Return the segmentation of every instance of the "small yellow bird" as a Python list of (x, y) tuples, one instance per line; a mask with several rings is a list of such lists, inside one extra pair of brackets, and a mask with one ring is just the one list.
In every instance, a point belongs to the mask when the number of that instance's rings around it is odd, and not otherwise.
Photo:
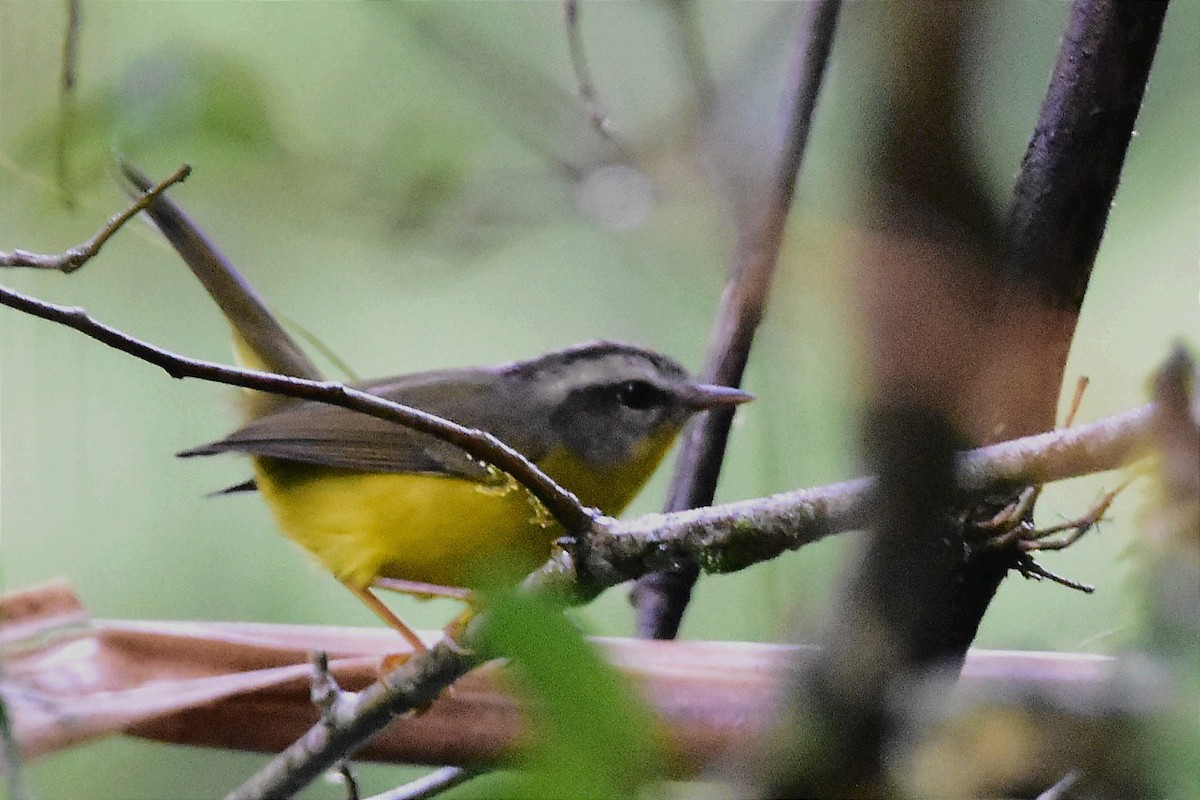
[[(248, 395), (246, 424), (224, 439), (180, 453), (184, 457), (238, 452), (252, 457), (254, 484), (282, 529), (419, 650), (425, 649), (419, 638), (371, 592), (372, 587), (469, 600), (470, 589), (518, 578), (545, 561), (562, 530), (528, 492), (509, 477), (476, 461), (453, 445), (393, 423), (331, 405), (252, 393)], [(356, 388), (490, 433), (521, 453), (586, 504), (614, 516), (622, 511), (647, 480), (690, 416), (707, 409), (743, 403), (752, 397), (741, 390), (695, 382), (675, 360), (648, 349), (602, 341), (574, 346), (522, 361), (494, 366), (439, 370), (355, 384)], [(319, 377), (317, 370), (266, 309), (251, 287), (170, 200), (159, 198), (147, 212), (208, 289), (231, 323), (240, 359), (256, 367), (303, 377)], [(126, 164), (126, 174), (143, 192), (150, 182)]]
[[(296, 401), (258, 418), (224, 439), (180, 454), (186, 456), (239, 452), (253, 456), (256, 486), (282, 529), (377, 611), (365, 594), (371, 586), (432, 594), (459, 595), (412, 583), (469, 589), (499, 578), (516, 579), (544, 562), (561, 530), (522, 487), (482, 465), (451, 444), (387, 421), (314, 401)], [(623, 510), (649, 477), (687, 419), (698, 411), (750, 399), (739, 390), (694, 383), (676, 362), (658, 353), (626, 345), (598, 342), (549, 353), (530, 360), (492, 367), (440, 370), (359, 384), (357, 388), (491, 433), (520, 452), (586, 504), (613, 516)]]

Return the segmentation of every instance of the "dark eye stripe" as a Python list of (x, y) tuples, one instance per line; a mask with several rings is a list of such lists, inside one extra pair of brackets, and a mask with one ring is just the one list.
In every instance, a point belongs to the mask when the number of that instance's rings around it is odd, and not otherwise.
[(633, 380), (617, 385), (616, 390), (616, 397), (621, 404), (632, 409), (641, 410), (662, 404), (665, 394), (662, 390), (644, 381)]

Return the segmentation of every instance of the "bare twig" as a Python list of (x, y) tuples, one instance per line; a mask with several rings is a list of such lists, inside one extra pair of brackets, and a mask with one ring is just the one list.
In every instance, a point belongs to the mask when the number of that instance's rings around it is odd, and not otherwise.
[[(1025, 551), (1053, 551), (1065, 549), (1069, 547), (1098, 525), (1118, 494), (1126, 488), (1132, 479), (1127, 479), (1116, 488), (1106, 493), (1083, 515), (1073, 520), (1044, 528), (1034, 528), (1018, 540), (1018, 546)], [(1052, 538), (1056, 533), (1064, 533), (1064, 536)]]
[(334, 382), (306, 380), (186, 358), (131, 336), (90, 317), (83, 309), (48, 303), (0, 286), (0, 304), (67, 326), (120, 351), (159, 367), (175, 378), (194, 378), (281, 395), (331, 404), (394, 422), (451, 443), (470, 455), (492, 465), (510, 475), (529, 490), (570, 534), (590, 529), (595, 512), (584, 507), (573, 494), (562, 488), (522, 455), (487, 432), (462, 426), (426, 412), (391, 402), (375, 395)]
[(579, 0), (564, 0), (564, 22), (569, 52), (576, 85), (576, 92), (596, 132), (606, 139), (611, 139), (611, 121), (607, 113), (599, 102), (583, 50), (579, 24)]
[(1038, 580), (1049, 580), (1060, 585), (1089, 595), (1095, 591), (1095, 587), (1072, 580), (1049, 570), (1034, 560), (1029, 554), (1025, 553), (1018, 558), (1015, 565), (1018, 572), (1027, 579)]
[(73, 206), (74, 195), (70, 170), (70, 149), (74, 131), (76, 111), (77, 77), (81, 20), (80, 0), (65, 0), (67, 17), (62, 50), (62, 66), (59, 93), (59, 119), (55, 152), (55, 180), (60, 197), (66, 206)]
[(121, 213), (113, 217), (92, 237), (82, 244), (72, 248), (61, 254), (53, 255), (40, 254), (18, 249), (8, 252), (0, 251), (0, 267), (22, 267), (58, 271), (69, 274), (77, 270), (97, 254), (111, 236), (138, 213), (146, 208), (169, 187), (186, 180), (191, 170), (190, 166), (184, 164), (170, 176), (147, 191)]
[[(828, 58), (840, 5), (839, 0), (818, 0), (807, 5), (801, 18), (789, 77), (785, 134), (771, 179), (755, 209), (741, 227), (731, 260), (731, 269), (710, 340), (708, 361), (701, 373), (704, 381), (731, 386), (740, 385), (756, 330), (765, 311), (770, 286)], [(714, 495), (734, 413), (719, 411), (702, 414), (688, 429), (678, 457), (665, 510), (669, 512), (710, 505)], [(634, 589), (633, 600), (638, 609), (638, 634), (644, 637), (671, 639), (675, 637), (698, 573), (697, 564), (685, 562), (675, 569), (644, 578)]]
[(427, 800), (466, 782), (485, 772), (482, 768), (453, 767), (445, 767), (394, 789), (369, 797), (364, 800)]
[[(320, 711), (322, 723), (328, 726), (335, 724), (338, 719), (351, 716), (357, 704), (357, 693), (343, 691), (329, 669), (329, 658), (326, 651), (322, 650), (312, 653), (310, 659), (314, 672), (310, 689), (310, 698)], [(342, 759), (335, 767), (335, 773), (347, 788), (347, 800), (359, 800), (359, 787), (347, 759)]]
[(348, 761), (342, 761), (336, 766), (335, 773), (346, 789), (346, 800), (360, 800), (360, 792), (358, 783), (351, 770)]

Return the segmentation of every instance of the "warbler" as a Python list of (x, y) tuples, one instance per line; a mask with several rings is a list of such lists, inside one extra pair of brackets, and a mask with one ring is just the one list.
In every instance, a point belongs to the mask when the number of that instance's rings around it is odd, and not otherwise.
[[(184, 457), (232, 453), (250, 456), (254, 481), (234, 488), (257, 488), (283, 531), (420, 650), (420, 639), (370, 591), (375, 587), (467, 599), (470, 591), (501, 576), (513, 579), (543, 563), (562, 530), (521, 485), (447, 442), (387, 421), (336, 406), (254, 393), (248, 398), (246, 423), (226, 438), (179, 453)], [(642, 487), (690, 417), (707, 409), (743, 403), (752, 397), (741, 390), (696, 382), (675, 360), (649, 349), (599, 340), (511, 363), (483, 367), (444, 369), (352, 384), (355, 388), (491, 433), (526, 457), (585, 504), (610, 515), (619, 514)], [(146, 211), (215, 298), (230, 322), (240, 359), (257, 367), (302, 377), (319, 377), (319, 373), (229, 261), (225, 260), (173, 202), (160, 196)], [(150, 182), (126, 164), (126, 176), (143, 192)]]

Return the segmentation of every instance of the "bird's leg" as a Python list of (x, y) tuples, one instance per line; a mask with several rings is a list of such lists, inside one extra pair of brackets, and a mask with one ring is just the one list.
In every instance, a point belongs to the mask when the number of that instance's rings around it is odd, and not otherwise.
[(355, 586), (349, 583), (344, 584), (365, 604), (388, 625), (401, 634), (417, 654), (424, 653), (428, 649), (419, 636), (367, 588)]
[(383, 577), (378, 577), (372, 583), (373, 587), (401, 593), (425, 599), (436, 598), (453, 599), (464, 603), (467, 607), (465, 611), (453, 619), (443, 630), (448, 644), (458, 650), (463, 651), (462, 646), (458, 643), (475, 614), (476, 597), (470, 589)]

